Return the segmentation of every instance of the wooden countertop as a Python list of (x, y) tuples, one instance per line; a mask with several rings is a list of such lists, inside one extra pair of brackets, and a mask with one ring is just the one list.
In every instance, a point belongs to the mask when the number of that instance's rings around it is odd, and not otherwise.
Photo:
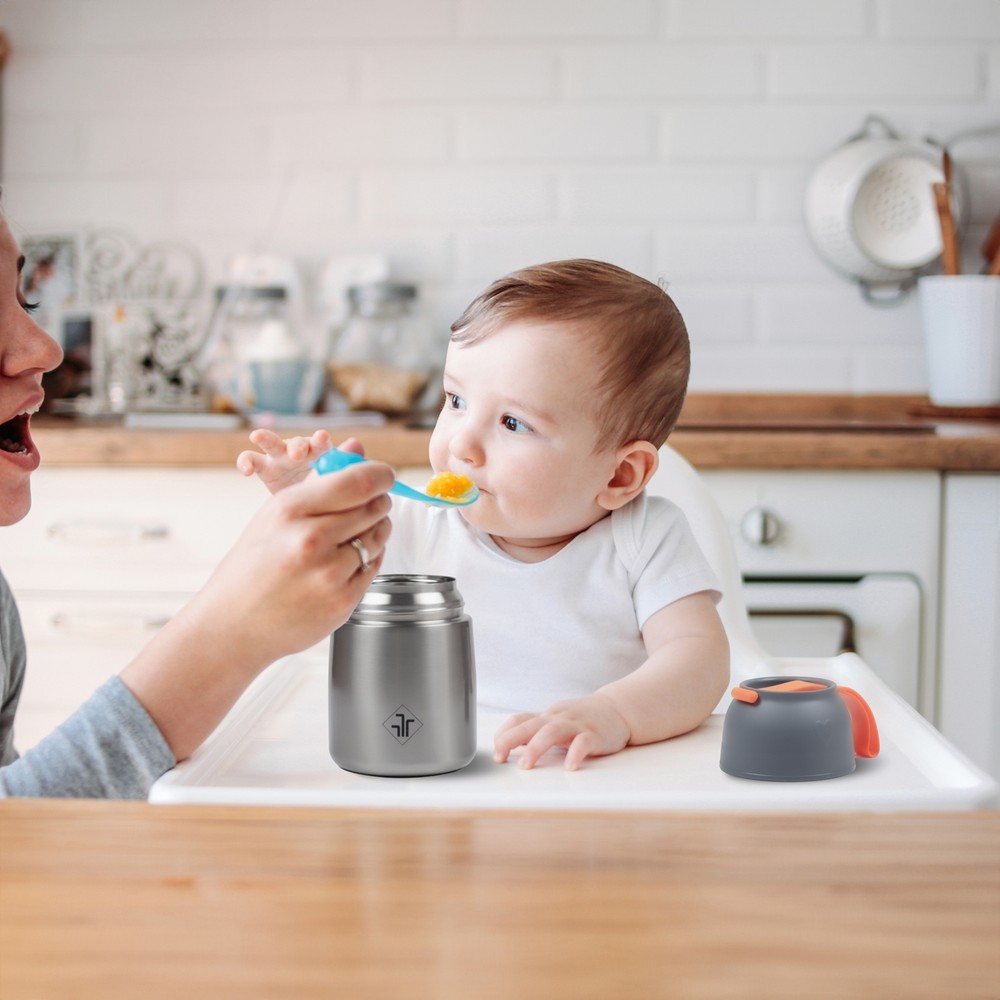
[(1000, 812), (925, 814), (488, 813), (155, 806), (139, 803), (10, 800), (0, 803), (0, 994), (6, 997), (155, 998), (185, 996), (404, 998), (450, 998), (775, 997), (982, 998), (1000, 996)]
[[(745, 394), (694, 394), (689, 397), (679, 423), (669, 442), (697, 468), (812, 469), (927, 469), (943, 471), (1000, 471), (1000, 407), (978, 411), (943, 411), (932, 407), (924, 397)], [(47, 465), (232, 466), (238, 453), (247, 446), (247, 430), (173, 430), (125, 429), (119, 424), (95, 424), (41, 417), (33, 421), (33, 433)], [(364, 441), (369, 454), (397, 467), (425, 465), (430, 431), (409, 429), (395, 422), (384, 426), (334, 429), (336, 440), (355, 434)]]

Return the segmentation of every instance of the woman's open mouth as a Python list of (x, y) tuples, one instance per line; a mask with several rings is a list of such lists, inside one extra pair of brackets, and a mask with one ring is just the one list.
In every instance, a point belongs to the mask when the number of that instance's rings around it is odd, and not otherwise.
[(33, 444), (29, 430), (31, 412), (23, 412), (0, 425), (0, 451), (15, 455), (29, 455), (33, 449)]

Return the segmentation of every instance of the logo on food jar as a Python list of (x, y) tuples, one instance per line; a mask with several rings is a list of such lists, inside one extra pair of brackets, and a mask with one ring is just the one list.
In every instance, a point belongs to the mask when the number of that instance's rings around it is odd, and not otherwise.
[(405, 705), (401, 705), (383, 722), (383, 727), (401, 744), (405, 744), (422, 726), (421, 722)]

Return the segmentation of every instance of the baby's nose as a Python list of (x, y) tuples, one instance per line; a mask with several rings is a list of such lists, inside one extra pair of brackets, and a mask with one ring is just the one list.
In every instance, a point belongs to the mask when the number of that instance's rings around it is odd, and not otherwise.
[(449, 449), (452, 455), (460, 462), (475, 466), (481, 465), (484, 458), (484, 451), (480, 437), (473, 428), (464, 427), (451, 438)]

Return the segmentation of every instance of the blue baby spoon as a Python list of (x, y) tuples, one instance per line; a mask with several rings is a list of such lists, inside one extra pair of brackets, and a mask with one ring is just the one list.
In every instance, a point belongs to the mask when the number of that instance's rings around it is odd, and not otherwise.
[[(474, 484), (469, 491), (460, 497), (454, 499), (432, 496), (407, 486), (397, 481), (388, 492), (403, 497), (442, 507), (457, 507), (466, 506), (476, 501), (480, 495), (478, 488)], [(320, 474), (324, 474), (337, 471), (350, 465), (368, 460), (361, 455), (332, 448), (326, 452), (310, 465)]]

